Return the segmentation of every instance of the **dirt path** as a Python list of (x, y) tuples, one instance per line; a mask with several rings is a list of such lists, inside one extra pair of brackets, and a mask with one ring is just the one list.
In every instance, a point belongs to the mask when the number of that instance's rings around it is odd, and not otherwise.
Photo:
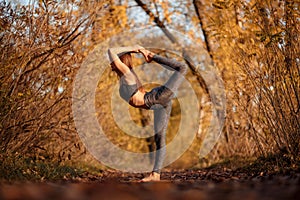
[(124, 200), (147, 199), (151, 200), (158, 199), (226, 199), (240, 199), (244, 200), (251, 199), (299, 199), (300, 195), (300, 172), (290, 172), (285, 174), (267, 175), (260, 174), (258, 175), (250, 174), (223, 169), (219, 170), (196, 170), (174, 171), (164, 172), (162, 175), (163, 182), (141, 183), (133, 182), (143, 178), (143, 174), (136, 174), (116, 172), (103, 172), (103, 176), (98, 176), (86, 175), (73, 181), (67, 181), (35, 183), (25, 183), (1, 184), (0, 199), (99, 199)]

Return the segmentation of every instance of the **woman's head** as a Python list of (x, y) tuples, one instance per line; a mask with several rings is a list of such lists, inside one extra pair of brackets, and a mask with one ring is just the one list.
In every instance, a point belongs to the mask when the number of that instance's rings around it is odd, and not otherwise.
[(126, 53), (124, 54), (123, 54), (120, 56), (119, 57), (121, 61), (131, 69), (132, 67), (132, 58), (131, 53)]
[[(119, 56), (119, 57), (121, 61), (122, 62), (131, 69), (132, 67), (132, 58), (130, 53), (126, 53)], [(111, 67), (112, 71), (114, 71), (120, 76), (122, 76), (121, 70), (120, 72), (119, 69), (115, 66), (114, 61), (112, 64), (111, 62)]]

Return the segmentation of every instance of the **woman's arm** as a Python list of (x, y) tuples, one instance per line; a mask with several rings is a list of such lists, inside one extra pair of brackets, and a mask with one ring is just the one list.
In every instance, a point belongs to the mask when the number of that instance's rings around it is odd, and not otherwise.
[(134, 53), (138, 53), (140, 49), (144, 49), (145, 48), (138, 45), (134, 45), (136, 46), (121, 47), (109, 48), (108, 51), (109, 58), (111, 63), (117, 61), (115, 60), (119, 60), (119, 58), (118, 54), (127, 53), (131, 52)]
[(117, 69), (124, 75), (125, 81), (129, 84), (136, 84), (135, 77), (130, 70), (128, 66), (123, 63), (120, 59), (118, 55), (119, 54), (132, 52), (133, 53), (138, 53), (140, 49), (142, 49), (144, 48), (138, 45), (134, 45), (136, 46), (123, 47), (119, 47), (113, 48), (108, 49), (108, 54), (111, 64), (114, 64)]
[(123, 74), (125, 74), (129, 71), (130, 71), (128, 67), (121, 61), (118, 55), (119, 54), (132, 52), (133, 53), (138, 53), (140, 49), (142, 49), (144, 48), (138, 45), (134, 45), (136, 46), (121, 47), (109, 48), (108, 50), (108, 54), (111, 64), (113, 63)]

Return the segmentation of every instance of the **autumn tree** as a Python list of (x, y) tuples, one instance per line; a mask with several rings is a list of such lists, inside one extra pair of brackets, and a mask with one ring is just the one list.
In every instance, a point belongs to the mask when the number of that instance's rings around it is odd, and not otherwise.
[[(288, 152), (294, 159), (299, 151), (299, 145), (294, 142), (299, 140), (299, 76), (298, 51), (299, 41), (296, 36), (299, 32), (299, 26), (296, 22), (299, 17), (298, 3), (291, 1), (262, 1), (258, 0), (248, 1), (215, 1), (195, 0), (194, 4), (198, 11), (202, 26), (208, 38), (208, 45), (215, 62), (222, 69), (226, 83), (228, 104), (226, 129), (224, 133), (229, 144), (228, 146), (236, 151), (241, 152), (245, 155), (264, 155), (281, 150)], [(244, 144), (243, 147), (235, 149), (233, 144)]]
[(27, 155), (31, 156), (40, 154), (50, 156), (59, 161), (67, 159), (71, 159), (71, 155), (79, 155), (86, 150), (80, 142), (73, 123), (71, 106), (72, 84), (75, 75), (83, 59), (94, 46), (98, 42), (106, 38), (122, 27), (115, 20), (119, 13), (109, 1), (89, 1), (83, 2), (74, 0), (59, 2), (42, 0), (44, 1), (33, 1), (26, 5), (11, 3), (4, 1), (0, 2), (1, 44), (1, 94), (1, 110), (0, 117), (1, 123), (0, 130), (1, 140), (0, 144), (1, 152)]

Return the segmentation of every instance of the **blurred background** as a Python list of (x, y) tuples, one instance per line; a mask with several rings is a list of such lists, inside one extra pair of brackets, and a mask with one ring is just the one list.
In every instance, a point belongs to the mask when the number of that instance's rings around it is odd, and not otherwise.
[[(77, 134), (72, 115), (72, 92), (75, 75), (86, 57), (98, 44), (120, 33), (138, 28), (157, 28), (161, 38), (177, 45), (181, 42), (170, 30), (176, 30), (201, 47), (201, 52), (189, 51), (191, 58), (197, 57), (198, 63), (188, 63), (190, 68), (187, 78), (192, 84), (199, 99), (200, 109), (199, 129), (192, 145), (181, 158), (166, 168), (175, 169), (198, 167), (206, 167), (219, 162), (248, 163), (260, 157), (271, 157), (275, 159), (274, 170), (281, 170), (285, 162), (290, 166), (295, 166), (299, 163), (300, 137), (300, 106), (299, 34), (300, 29), (299, 2), (290, 0), (179, 0), (175, 1), (149, 0), (101, 0), (87, 1), (67, 0), (63, 1), (47, 0), (30, 0), (10, 1), (0, 0), (0, 54), (1, 58), (0, 77), (0, 178), (5, 180), (52, 179), (75, 176), (81, 170), (99, 171), (108, 169), (91, 156)], [(153, 138), (139, 139), (124, 134), (117, 126), (112, 117), (109, 98), (103, 98), (110, 95), (117, 78), (108, 68), (99, 82), (96, 98), (96, 108), (98, 120), (113, 143), (125, 149), (136, 152), (146, 152), (154, 148)], [(199, 150), (212, 116), (211, 101), (207, 86), (198, 71), (209, 66), (214, 68), (222, 79), (226, 93), (226, 120), (219, 140), (211, 152), (203, 158), (199, 158)], [(167, 135), (167, 142), (173, 139), (180, 121), (180, 106), (175, 99)], [(151, 116), (148, 111), (130, 108), (130, 113), (135, 123), (141, 126), (147, 126), (151, 121)], [(136, 59), (135, 64), (143, 64), (141, 59)], [(151, 88), (153, 84), (145, 86)]]

